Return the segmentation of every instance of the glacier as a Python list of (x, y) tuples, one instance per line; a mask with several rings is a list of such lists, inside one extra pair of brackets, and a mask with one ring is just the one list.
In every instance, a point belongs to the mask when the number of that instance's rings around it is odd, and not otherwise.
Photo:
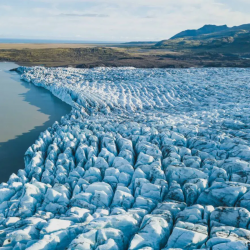
[(243, 249), (250, 249), (250, 73), (249, 69), (230, 68), (176, 69), (97, 68), (89, 69), (31, 67), (19, 67), (18, 71), (24, 81), (46, 89), (65, 102), (72, 106), (72, 111), (41, 134), (34, 144), (28, 148), (24, 156), (25, 169), (20, 169), (17, 174), (12, 174), (7, 182), (0, 184), (0, 250), (46, 249), (111, 250), (212, 249), (216, 250)]

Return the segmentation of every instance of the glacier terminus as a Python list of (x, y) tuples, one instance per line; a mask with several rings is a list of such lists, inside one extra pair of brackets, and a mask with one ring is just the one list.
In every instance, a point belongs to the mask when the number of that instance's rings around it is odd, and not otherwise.
[(230, 250), (235, 249), (246, 250), (250, 248), (250, 69), (232, 68), (151, 69), (121, 68), (100, 68), (86, 69), (31, 67), (19, 67), (17, 70), (23, 80), (48, 90), (54, 95), (72, 106), (72, 111), (41, 134), (37, 140), (27, 150), (24, 156), (25, 169), (20, 169), (17, 174), (12, 174), (7, 182), (0, 184), (0, 250), (74, 249), (81, 250), (148, 250), (185, 249)]

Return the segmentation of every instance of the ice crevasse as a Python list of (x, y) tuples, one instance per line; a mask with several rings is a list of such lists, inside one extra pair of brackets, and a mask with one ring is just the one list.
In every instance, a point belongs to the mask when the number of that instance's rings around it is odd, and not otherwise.
[(83, 69), (64, 68), (20, 67), (18, 70), (23, 80), (51, 91), (56, 96), (72, 106), (72, 111), (41, 134), (34, 144), (28, 148), (24, 156), (25, 168), (11, 175), (7, 183), (0, 184), (0, 250), (46, 249), (113, 250), (209, 249), (213, 250), (250, 249), (250, 79), (250, 69), (215, 68), (195, 69), (159, 69), (105, 68)]

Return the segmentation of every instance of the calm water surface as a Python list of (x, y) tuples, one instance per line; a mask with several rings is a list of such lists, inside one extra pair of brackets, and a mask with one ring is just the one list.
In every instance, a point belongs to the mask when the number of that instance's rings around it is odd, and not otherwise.
[(49, 91), (46, 90), (20, 80), (20, 76), (15, 72), (9, 72), (10, 69), (18, 67), (18, 65), (11, 63), (0, 63), (0, 184), (3, 180), (6, 182), (12, 173), (17, 173), (18, 169), (24, 168), (23, 156), (28, 147), (32, 145), (38, 137), (40, 133), (44, 131), (56, 121), (59, 121), (62, 116), (70, 112), (71, 107), (52, 95)]

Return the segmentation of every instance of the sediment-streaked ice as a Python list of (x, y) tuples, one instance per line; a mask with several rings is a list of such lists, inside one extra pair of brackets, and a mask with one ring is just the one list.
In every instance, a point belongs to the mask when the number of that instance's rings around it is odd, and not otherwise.
[(250, 245), (250, 104), (250, 69), (156, 69), (110, 68), (80, 69), (67, 68), (21, 67), (18, 70), (23, 80), (47, 89), (56, 96), (72, 106), (72, 112), (41, 134), (34, 144), (27, 151), (24, 157), (25, 169), (11, 175), (7, 183), (0, 184), (0, 249), (27, 249), (31, 250), (44, 249), (96, 249), (100, 250), (113, 249), (149, 250), (172, 249), (249, 249)]

